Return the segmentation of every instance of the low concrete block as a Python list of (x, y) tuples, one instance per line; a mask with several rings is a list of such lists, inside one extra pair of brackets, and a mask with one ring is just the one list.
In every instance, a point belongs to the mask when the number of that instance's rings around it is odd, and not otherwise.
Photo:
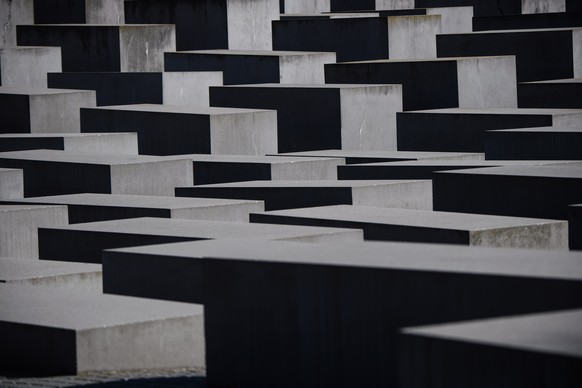
[(212, 106), (270, 109), (277, 109), (278, 147), (279, 152), (307, 151), (320, 149), (373, 150), (396, 150), (395, 113), (402, 110), (402, 87), (398, 85), (303, 85), (260, 84), (216, 87), (210, 87), (210, 102)]
[(460, 153), (409, 151), (376, 151), (332, 150), (311, 151), (286, 153), (277, 154), (272, 156), (287, 157), (296, 157), (341, 158), (345, 159), (345, 164), (375, 163), (382, 162), (410, 161), (419, 160), (484, 160), (484, 154), (480, 153)]
[(257, 181), (204, 185), (192, 187), (176, 187), (176, 197), (189, 197), (265, 200), (265, 210), (274, 210), (344, 204), (421, 209), (431, 209), (431, 182), (426, 180), (410, 181), (323, 181), (313, 180), (309, 181)]
[(582, 46), (582, 29), (576, 28), (564, 28), (562, 29), (550, 29), (507, 31), (476, 32), (467, 34), (450, 34), (437, 36), (437, 57), (477, 56), (504, 55), (516, 55), (517, 79), (520, 82), (582, 77), (582, 50), (578, 49)]
[(487, 130), (517, 128), (544, 127), (550, 126), (557, 127), (574, 128), (582, 126), (582, 110), (548, 109), (462, 109), (458, 108), (397, 113), (398, 150), (465, 152), (484, 152), (485, 146), (485, 135)]
[(27, 285), (53, 288), (75, 292), (85, 292), (102, 293), (102, 269), (101, 265), (91, 264), (70, 263), (55, 261), (33, 260), (24, 260), (20, 258), (12, 258), (0, 257), (0, 283)]
[(485, 137), (485, 148), (486, 158), (493, 160), (499, 159), (512, 160), (526, 159), (545, 160), (582, 160), (582, 129), (547, 127), (540, 127), (538, 128), (527, 128), (493, 131), (487, 131)]
[(231, 50), (203, 50), (201, 51), (172, 52), (165, 53), (165, 68), (166, 72), (187, 71), (220, 71), (224, 73), (224, 85), (266, 83), (303, 84), (324, 84), (324, 65), (328, 63), (335, 63), (336, 59), (335, 53), (283, 51), (253, 51)]
[(0, 285), (0, 335), (4, 350), (0, 356), (3, 367), (11, 373), (31, 373), (45, 375), (68, 375), (91, 371), (144, 369), (149, 368), (187, 368), (204, 366), (204, 335), (202, 306), (81, 292), (15, 285)]
[(477, 57), (438, 59), (406, 60), (384, 60), (349, 63), (330, 64), (325, 66), (326, 83), (382, 84), (386, 83), (403, 85), (403, 110), (417, 110), (441, 108), (517, 108), (517, 86), (515, 64), (515, 58), (511, 56), (499, 56), (497, 57)]
[(508, 166), (439, 172), (435, 174), (433, 179), (434, 201), (434, 210), (484, 214), (492, 214), (522, 217), (534, 217), (567, 220), (568, 216), (568, 205), (582, 202), (582, 163), (569, 163), (571, 164), (522, 167)]
[(193, 154), (191, 155), (166, 156), (165, 159), (186, 158), (193, 161), (194, 179), (194, 185), (262, 180), (337, 180), (337, 166), (344, 163), (344, 159), (294, 157), (270, 156), (209, 155)]
[(229, 200), (217, 199), (189, 198), (178, 198), (171, 196), (154, 196), (82, 193), (69, 195), (25, 198), (14, 202), (25, 204), (36, 204), (67, 205), (69, 212), (69, 223), (72, 224), (130, 218), (149, 217), (172, 218), (217, 221), (249, 222), (249, 212), (259, 212), (264, 210), (264, 204), (260, 201)]
[(125, 11), (126, 23), (160, 23), (176, 25), (177, 49), (181, 51), (186, 50), (214, 49), (251, 50), (272, 50), (271, 29), (271, 21), (279, 19), (279, 0), (259, 0), (250, 2), (245, 0), (207, 0), (193, 2), (189, 0), (141, 0), (125, 2)]
[(46, 205), (42, 206), (28, 205), (0, 205), (0, 257), (12, 257), (26, 259), (35, 259), (39, 257), (38, 250), (38, 235), (37, 231), (39, 227), (48, 226), (59, 226), (68, 224), (67, 210), (66, 206), (54, 206)]
[(568, 218), (569, 226), (569, 245), (570, 249), (575, 250), (582, 250), (582, 204), (574, 204), (569, 206)]
[(518, 103), (520, 108), (563, 108), (582, 109), (582, 78), (575, 78), (571, 79), (532, 82), (522, 83), (518, 84)]
[(23, 0), (19, 1), (5, 0), (0, 0), (0, 24), (3, 29), (2, 34), (0, 34), (0, 46), (16, 46), (17, 42), (16, 35), (16, 25), (23, 24), (34, 24), (34, 0)]
[(273, 50), (335, 52), (339, 62), (390, 58), (394, 59), (417, 58), (436, 58), (435, 36), (440, 33), (441, 20), (439, 15), (417, 15), (415, 16), (376, 17), (354, 17), (295, 19), (282, 20), (273, 22)]
[[(582, 382), (582, 378), (579, 372), (582, 365), (582, 352), (580, 348), (580, 322), (582, 322), (582, 310), (569, 310), (563, 311), (445, 324), (404, 329), (401, 338), (402, 353), (400, 365), (400, 382), (402, 387), (486, 387), (492, 384), (497, 386), (560, 387), (578, 387)], [(425, 357), (429, 351), (432, 357)], [(436, 371), (436, 376), (428, 371)]]
[(0, 167), (11, 168), (21, 168), (24, 172), (25, 197), (82, 193), (99, 193), (172, 196), (175, 186), (192, 185), (192, 163), (187, 160), (165, 160), (154, 157), (137, 155), (74, 153), (66, 151), (46, 150), (31, 150), (0, 153)]
[(35, 88), (47, 88), (47, 73), (52, 72), (59, 72), (62, 70), (61, 63), (61, 52), (59, 47), (0, 47), (0, 86)]
[(96, 105), (95, 91), (64, 90), (60, 89), (39, 89), (7, 87), (0, 87), (0, 112), (3, 118), (3, 123), (0, 133), (61, 133), (80, 132), (79, 117), (79, 111), (81, 107), (92, 107)]
[(24, 184), (23, 171), (18, 169), (8, 169), (0, 168), (0, 200), (8, 200), (19, 199), (23, 198), (24, 192)]
[(137, 154), (138, 152), (137, 134), (133, 133), (105, 133), (101, 134), (61, 133), (49, 133), (45, 134), (36, 133), (32, 134), (0, 134), (0, 152), (41, 149), (47, 149), (62, 150), (81, 153), (85, 152), (92, 153)]
[(362, 231), (358, 229), (325, 228), (281, 225), (271, 226), (247, 223), (154, 218), (133, 218), (131, 219), (117, 220), (78, 224), (59, 228), (39, 228), (39, 257), (43, 260), (52, 260), (91, 263), (101, 263), (101, 252), (105, 249), (211, 239), (253, 239), (284, 240), (323, 243), (324, 242), (363, 241)]
[(125, 21), (123, 0), (51, 0), (51, 2), (41, 1), (34, 2), (35, 24), (123, 24)]
[(200, 106), (209, 107), (209, 88), (212, 86), (219, 86), (223, 85), (223, 76), (222, 72), (212, 71), (199, 71), (191, 72), (166, 72), (162, 73), (163, 81), (163, 102), (165, 105), (188, 106)]
[(276, 111), (207, 107), (194, 107), (141, 104), (136, 105), (112, 106), (81, 110), (81, 131), (94, 133), (128, 131), (138, 133), (139, 154), (156, 155), (175, 155), (196, 153), (205, 154), (231, 154), (260, 155), (277, 152), (277, 115)]
[(399, 328), (405, 327), (580, 307), (582, 302), (576, 296), (582, 288), (581, 255), (560, 251), (548, 256), (547, 251), (447, 246), (443, 245), (366, 242), (346, 244), (308, 244), (281, 242), (228, 241), (216, 240), (124, 249), (126, 253), (147, 249), (149, 253), (188, 258), (202, 266), (207, 350), (207, 383), (226, 386), (287, 387), (326, 384), (339, 387), (396, 385), (399, 353), (397, 344)]
[(293, 209), (251, 214), (250, 221), (260, 223), (294, 225), (356, 228), (362, 229), (366, 240), (418, 242), (453, 244), (476, 246), (507, 247), (537, 249), (568, 249), (568, 222), (562, 221), (456, 213), (438, 212), (420, 210), (342, 205), (304, 209)]
[[(17, 27), (18, 45), (33, 46), (60, 46), (62, 54), (62, 69), (66, 72), (120, 72), (155, 72), (163, 71), (163, 52), (176, 50), (175, 37), (175, 29), (173, 25), (111, 25), (85, 24), (73, 25), (69, 24), (55, 25), (21, 25)], [(96, 42), (89, 45), (85, 42)]]

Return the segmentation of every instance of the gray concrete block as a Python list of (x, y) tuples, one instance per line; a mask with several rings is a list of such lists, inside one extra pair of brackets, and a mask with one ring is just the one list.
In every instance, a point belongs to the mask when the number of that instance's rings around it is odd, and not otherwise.
[(569, 230), (569, 243), (570, 249), (575, 250), (582, 250), (582, 204), (573, 204), (569, 206), (568, 216)]
[(343, 166), (338, 166), (338, 179), (344, 180), (395, 179), (432, 179), (435, 172), (443, 171), (469, 169), (490, 167), (507, 166), (525, 166), (555, 164), (565, 162), (560, 160), (538, 160), (534, 161), (530, 160), (437, 160), (429, 159), (427, 160), (374, 163)]
[(214, 71), (202, 71), (190, 72), (186, 72), (166, 72), (162, 73), (163, 87), (163, 104), (168, 105), (184, 106), (184, 105), (209, 107), (209, 86), (219, 86), (223, 85), (223, 76), (222, 72)]
[(421, 209), (431, 209), (431, 182), (427, 180), (359, 181), (322, 181), (318, 180), (304, 181), (255, 181), (204, 185), (192, 187), (176, 187), (176, 197), (228, 198), (261, 200), (265, 201), (265, 210), (274, 210), (344, 204)]
[(540, 127), (536, 128), (527, 128), (492, 131), (487, 131), (485, 135), (485, 151), (487, 159), (506, 159), (565, 160), (582, 160), (582, 129), (550, 127)]
[(62, 150), (81, 153), (86, 152), (93, 153), (134, 154), (138, 153), (137, 133), (98, 133), (92, 134), (70, 133), (35, 133), (31, 134), (0, 134), (0, 152), (39, 149), (49, 149)]
[(0, 85), (4, 86), (34, 88), (47, 88), (47, 73), (52, 72), (58, 72), (62, 71), (61, 60), (61, 52), (59, 47), (0, 47)]
[(18, 169), (8, 169), (0, 168), (0, 200), (4, 201), (9, 200), (19, 199), (23, 198), (24, 192), (24, 184), (23, 171)]
[(81, 131), (86, 132), (137, 132), (139, 150), (140, 154), (157, 155), (175, 155), (196, 153), (260, 155), (277, 151), (277, 112), (257, 109), (243, 109), (139, 104), (135, 105), (113, 106), (85, 109), (81, 109)]
[(490, 57), (478, 57), (405, 60), (383, 60), (325, 65), (326, 83), (347, 83), (370, 84), (395, 83), (403, 85), (403, 110), (416, 110), (442, 108), (517, 108), (517, 86), (514, 56), (494, 56)]
[(88, 153), (75, 153), (67, 151), (45, 150), (31, 150), (0, 153), (0, 167), (9, 168), (20, 168), (24, 170), (25, 197), (82, 193), (99, 193), (172, 196), (175, 186), (192, 185), (192, 163), (187, 160), (164, 160), (157, 157), (138, 155), (106, 154)]
[(0, 334), (4, 350), (0, 356), (3, 367), (13, 373), (23, 373), (47, 375), (75, 374), (89, 371), (142, 369), (151, 368), (178, 368), (204, 366), (204, 335), (202, 306), (81, 292), (73, 293), (64, 290), (12, 285), (0, 285)]
[(450, 34), (437, 36), (437, 57), (479, 56), (500, 55), (516, 55), (517, 79), (520, 82), (582, 77), (582, 29), (576, 28), (560, 28), (558, 29), (544, 29), (476, 32), (467, 34)]
[(233, 200), (194, 198), (178, 198), (171, 196), (155, 196), (82, 193), (68, 195), (41, 197), (33, 197), (21, 199), (13, 202), (27, 204), (68, 205), (69, 223), (73, 224), (129, 218), (148, 217), (187, 219), (217, 221), (248, 222), (250, 212), (259, 212), (264, 210), (264, 204), (260, 201)]
[(438, 210), (471, 213), (504, 215), (522, 217), (534, 217), (567, 220), (568, 216), (568, 205), (582, 202), (582, 163), (568, 163), (563, 165), (552, 165), (523, 167), (511, 166), (449, 171), (435, 173), (433, 180), (434, 200), (434, 209)]
[(414, 16), (376, 17), (352, 17), (304, 19), (288, 19), (273, 22), (273, 49), (278, 50), (332, 52), (336, 52), (337, 60), (342, 62), (349, 61), (390, 58), (395, 59), (420, 58), (436, 58), (436, 45), (435, 36), (441, 32), (441, 15), (416, 15)]
[(280, 51), (253, 51), (231, 50), (200, 50), (202, 51), (170, 52), (165, 53), (165, 72), (186, 71), (220, 71), (224, 73), (224, 85), (239, 84), (270, 83), (295, 84), (324, 84), (324, 65), (328, 63), (335, 63), (336, 59), (335, 53), (315, 52)]
[(281, 157), (303, 157), (344, 158), (346, 164), (374, 163), (385, 162), (407, 161), (422, 160), (484, 160), (484, 154), (480, 153), (458, 153), (436, 152), (408, 151), (382, 151), (326, 150), (320, 150), (316, 151), (311, 151), (284, 153), (273, 155)]
[(164, 159), (185, 158), (193, 160), (194, 180), (194, 185), (262, 180), (337, 180), (337, 165), (344, 164), (345, 160), (341, 158), (330, 158), (266, 156), (212, 155), (191, 154), (187, 155), (168, 156)]
[(102, 293), (102, 268), (100, 265), (38, 260), (25, 260), (18, 258), (14, 258), (0, 257), (0, 283), (27, 285), (63, 289), (73, 292), (85, 292)]
[(22, 0), (18, 1), (8, 0), (0, 0), (0, 24), (2, 27), (2, 32), (0, 42), (0, 46), (16, 46), (16, 25), (23, 24), (34, 24), (34, 0)]
[(577, 297), (582, 287), (581, 254), (557, 251), (548, 256), (547, 251), (447, 246), (443, 245), (365, 242), (346, 244), (308, 244), (281, 242), (222, 241), (216, 240), (122, 249), (123, 253), (142, 252), (185, 258), (202, 266), (207, 349), (207, 383), (227, 386), (284, 387), (324, 385), (342, 387), (365, 386), (396, 386), (399, 353), (397, 344), (399, 328), (405, 327), (581, 307), (582, 301)]
[(552, 13), (562, 12), (566, 12), (566, 0), (521, 0), (521, 13), (524, 14)]
[(251, 214), (250, 221), (260, 223), (294, 225), (356, 228), (363, 229), (365, 240), (418, 242), (516, 248), (568, 250), (568, 223), (563, 221), (467, 214), (405, 209), (342, 205), (334, 206), (284, 210)]
[(209, 49), (254, 50), (272, 50), (271, 27), (271, 21), (279, 19), (279, 0), (259, 0), (250, 2), (245, 0), (207, 0), (193, 2), (189, 0), (141, 0), (125, 2), (125, 9), (126, 23), (160, 23), (176, 25), (177, 49), (181, 51), (186, 50)]
[[(69, 24), (55, 25), (46, 25), (26, 25), (17, 27), (18, 45), (33, 46), (60, 46), (62, 54), (62, 69), (66, 72), (84, 71), (125, 72), (150, 72), (163, 71), (163, 52), (176, 50), (174, 25), (111, 25), (85, 24), (73, 25)], [(96, 43), (86, 46), (86, 41), (91, 41)]]
[(304, 151), (321, 149), (396, 150), (395, 113), (402, 110), (402, 87), (398, 85), (298, 85), (276, 84), (259, 84), (216, 87), (210, 87), (210, 105), (215, 106), (249, 108), (277, 109), (278, 152)]
[[(493, 385), (501, 387), (527, 386), (532, 387), (577, 387), (581, 385), (582, 349), (580, 345), (580, 324), (582, 320), (582, 310), (568, 310), (562, 311), (430, 326), (416, 327), (403, 330), (401, 338), (402, 353), (400, 371), (400, 386), (408, 388), (417, 387), (485, 387)], [(432, 357), (425, 357), (428, 351)]]
[(573, 128), (582, 127), (582, 110), (550, 109), (469, 109), (454, 108), (409, 112), (402, 112), (397, 114), (398, 150), (405, 150), (462, 152), (484, 152), (485, 134), (487, 130), (517, 128), (542, 127), (552, 126), (556, 127)]
[(561, 108), (582, 109), (582, 78), (570, 78), (572, 79), (554, 80), (533, 82), (521, 83), (518, 86), (518, 103), (520, 108)]
[(0, 87), (0, 112), (3, 117), (2, 133), (61, 133), (80, 132), (79, 117), (79, 111), (81, 107), (92, 107), (96, 105), (95, 91), (65, 90), (61, 89)]
[(363, 232), (358, 229), (324, 228), (299, 226), (250, 224), (246, 223), (155, 218), (134, 218), (128, 219), (77, 224), (66, 227), (39, 228), (39, 258), (43, 260), (52, 260), (91, 263), (101, 263), (101, 253), (105, 249), (212, 239), (232, 239), (257, 240), (265, 239), (298, 241), (319, 243), (324, 242), (363, 241)]
[(25, 259), (29, 258), (32, 259), (38, 258), (38, 235), (37, 231), (39, 227), (50, 226), (57, 226), (66, 225), (68, 222), (67, 210), (66, 206), (37, 205), (0, 205), (0, 257), (15, 257)]

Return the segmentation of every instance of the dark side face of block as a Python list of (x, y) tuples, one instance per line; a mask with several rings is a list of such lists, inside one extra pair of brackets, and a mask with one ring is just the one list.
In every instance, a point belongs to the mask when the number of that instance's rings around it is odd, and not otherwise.
[(86, 13), (85, 0), (53, 0), (49, 1), (34, 1), (34, 24), (82, 24), (86, 23)]
[(0, 125), (0, 133), (30, 133), (31, 129), (30, 116), (30, 109), (29, 96), (27, 95), (0, 94), (0, 114), (2, 118), (2, 121)]

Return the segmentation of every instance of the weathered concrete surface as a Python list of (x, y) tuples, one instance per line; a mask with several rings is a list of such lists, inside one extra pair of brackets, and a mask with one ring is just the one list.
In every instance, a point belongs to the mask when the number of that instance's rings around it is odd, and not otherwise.
[(37, 373), (42, 375), (77, 374), (85, 371), (156, 368), (170, 368), (204, 366), (204, 335), (202, 306), (81, 292), (17, 285), (0, 285), (0, 335), (4, 350), (0, 356), (3, 367), (14, 373)]
[(323, 149), (396, 150), (396, 112), (402, 111), (402, 85), (299, 85), (277, 84), (258, 84), (215, 87), (210, 87), (210, 102), (212, 106), (271, 109), (277, 109), (278, 145), (279, 152), (305, 151)]
[(326, 242), (346, 242), (363, 240), (363, 233), (360, 229), (325, 228), (302, 226), (247, 224), (249, 223), (155, 218), (134, 218), (128, 219), (71, 225), (67, 227), (39, 229), (39, 259), (91, 263), (101, 263), (102, 250), (106, 249), (212, 239), (286, 240), (321, 243)]
[(81, 110), (81, 131), (94, 133), (128, 131), (138, 133), (139, 153), (149, 155), (175, 155), (196, 153), (260, 155), (277, 152), (277, 112), (270, 110), (206, 107), (140, 104), (136, 105), (110, 106)]
[(0, 283), (17, 284), (55, 288), (72, 292), (87, 292), (102, 293), (102, 265), (60, 262), (56, 261), (32, 260), (24, 260), (20, 258), (14, 258), (0, 257)]
[[(402, 353), (400, 371), (401, 387), (486, 387), (492, 385), (505, 387), (514, 386), (543, 387), (559, 386), (577, 388), (582, 382), (580, 371), (582, 364), (582, 356), (580, 324), (582, 320), (582, 310), (568, 310), (562, 311), (474, 321), (404, 329), (401, 338)], [(436, 370), (436, 375), (427, 376), (417, 370)], [(425, 357), (428, 351), (432, 357)]]
[(533, 82), (521, 83), (518, 86), (518, 103), (520, 108), (559, 108), (582, 109), (582, 78), (570, 78), (572, 79), (554, 80)]
[(47, 72), (62, 72), (61, 59), (61, 51), (59, 47), (0, 47), (0, 86), (35, 88), (47, 88)]
[(326, 82), (333, 83), (380, 84), (387, 83), (403, 85), (403, 110), (417, 110), (441, 108), (517, 108), (517, 86), (515, 64), (515, 58), (511, 56), (491, 57), (445, 58), (433, 59), (382, 60), (332, 64), (325, 66)]
[(290, 180), (288, 181), (258, 181), (205, 185), (190, 187), (176, 187), (176, 196), (183, 197), (227, 198), (265, 200), (265, 210), (274, 210), (343, 204), (420, 209), (431, 209), (431, 182), (427, 180), (359, 181), (326, 181), (316, 180), (306, 181)]
[(209, 106), (209, 87), (223, 85), (223, 76), (222, 72), (212, 71), (198, 71), (196, 72), (166, 72), (162, 73), (163, 85), (163, 102), (165, 105), (188, 106)]
[(3, 123), (0, 132), (5, 133), (47, 133), (80, 132), (79, 117), (79, 108), (84, 107), (94, 107), (96, 103), (95, 91), (67, 90), (61, 89), (0, 87), (0, 109), (3, 119)]
[(568, 222), (562, 221), (456, 213), (438, 212), (421, 210), (342, 205), (334, 206), (284, 210), (251, 214), (251, 222), (275, 224), (356, 228), (363, 229), (365, 240), (399, 241), (454, 244), (477, 246), (506, 247), (537, 249), (568, 249)]
[(281, 157), (306, 157), (341, 158), (345, 159), (346, 164), (372, 163), (383, 162), (389, 162), (415, 160), (483, 160), (485, 155), (481, 153), (458, 153), (436, 152), (408, 151), (372, 151), (350, 150), (319, 150), (317, 151), (311, 151), (284, 153), (273, 155)]
[(324, 84), (324, 65), (328, 63), (335, 63), (336, 59), (335, 53), (331, 52), (264, 51), (224, 50), (200, 50), (198, 51), (184, 51), (172, 53), (165, 53), (165, 68), (166, 72), (185, 71), (222, 71), (224, 75), (224, 84), (228, 85), (237, 84), (269, 83), (302, 84)]
[(125, 24), (124, 0), (85, 0), (86, 24)]
[(45, 197), (32, 197), (19, 200), (13, 202), (25, 204), (36, 204), (67, 205), (69, 212), (69, 223), (73, 224), (129, 218), (146, 217), (154, 217), (218, 221), (249, 222), (249, 212), (259, 212), (264, 210), (264, 204), (260, 201), (233, 200), (194, 198), (178, 198), (170, 196), (121, 195), (115, 194), (98, 194), (85, 193), (81, 194), (60, 195)]
[(33, 205), (0, 205), (0, 257), (12, 257), (26, 259), (35, 259), (39, 257), (38, 250), (38, 235), (37, 231), (39, 227), (50, 226), (60, 226), (68, 224), (67, 206)]
[(175, 187), (192, 184), (192, 163), (186, 159), (180, 160), (164, 160), (158, 157), (134, 155), (85, 153), (75, 153), (67, 151), (47, 150), (32, 150), (0, 153), (0, 167), (11, 168), (20, 168), (24, 170), (25, 197), (36, 196), (82, 193), (100, 193), (167, 196), (172, 195)]
[(449, 171), (435, 173), (433, 180), (434, 200), (434, 210), (472, 213), (505, 215), (521, 217), (534, 217), (567, 220), (568, 216), (568, 205), (582, 202), (582, 163), (567, 163), (563, 165), (552, 165), (523, 167), (511, 166)]
[(19, 169), (10, 169), (0, 168), (0, 200), (8, 200), (19, 199), (23, 198), (24, 192), (24, 184), (23, 171)]
[(398, 150), (405, 150), (462, 152), (483, 152), (485, 142), (484, 138), (487, 130), (530, 127), (544, 127), (551, 126), (555, 127), (576, 128), (582, 127), (582, 110), (552, 109), (470, 109), (453, 108), (397, 113)]
[(2, 26), (2, 30), (0, 36), (0, 46), (16, 46), (16, 25), (21, 24), (34, 24), (34, 0), (21, 0), (17, 1), (9, 0), (0, 0), (0, 26)]
[(92, 153), (137, 154), (138, 152), (137, 134), (133, 133), (98, 133), (92, 134), (70, 133), (35, 133), (31, 134), (0, 134), (0, 152), (39, 149), (50, 149), (70, 151), (81, 153), (85, 152)]

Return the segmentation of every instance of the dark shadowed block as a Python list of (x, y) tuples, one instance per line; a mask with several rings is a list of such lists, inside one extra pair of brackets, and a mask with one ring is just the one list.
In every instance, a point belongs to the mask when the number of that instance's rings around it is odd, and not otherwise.
[(502, 30), (551, 28), (582, 27), (582, 13), (578, 12), (562, 12), (560, 13), (543, 13), (519, 15), (492, 16), (486, 17), (477, 17), (473, 18), (473, 31)]
[(582, 78), (545, 81), (522, 83), (518, 84), (518, 103), (520, 108), (563, 108), (582, 109)]
[(569, 221), (569, 243), (570, 249), (582, 250), (582, 204), (569, 205), (568, 223)]

